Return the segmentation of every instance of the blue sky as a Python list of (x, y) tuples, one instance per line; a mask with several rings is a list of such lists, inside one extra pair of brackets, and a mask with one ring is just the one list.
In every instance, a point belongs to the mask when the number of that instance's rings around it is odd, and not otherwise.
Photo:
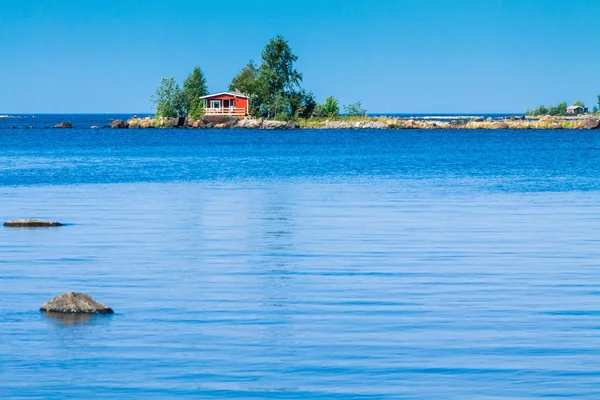
[(334, 95), (344, 104), (361, 100), (368, 112), (450, 113), (520, 112), (538, 105), (581, 99), (593, 106), (600, 91), (600, 60), (598, 23), (600, 4), (599, 0), (373, 0), (369, 1), (333, 0), (274, 1), (268, 0), (223, 1), (179, 0), (0, 0), (0, 113), (148, 112), (152, 110), (149, 99), (162, 76), (174, 76), (181, 81), (198, 64), (204, 69), (211, 92), (226, 89), (231, 78), (251, 59), (259, 61), (262, 49), (271, 37), (283, 33), (299, 58), (297, 67), (304, 75), (304, 87), (312, 91), (320, 102), (328, 95)]

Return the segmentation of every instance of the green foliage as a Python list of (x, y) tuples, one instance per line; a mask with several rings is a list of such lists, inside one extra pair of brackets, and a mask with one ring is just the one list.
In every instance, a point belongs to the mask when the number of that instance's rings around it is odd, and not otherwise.
[(259, 75), (259, 71), (255, 64), (253, 60), (250, 60), (246, 66), (234, 77), (229, 85), (228, 90), (231, 91), (239, 91), (244, 94), (247, 95), (254, 93), (256, 89), (257, 80)]
[(262, 53), (262, 62), (259, 68), (251, 60), (229, 84), (229, 90), (239, 90), (250, 97), (250, 114), (256, 117), (263, 116), (270, 118), (278, 118), (283, 114), (293, 117), (298, 112), (312, 107), (309, 96), (299, 87), (303, 76), (295, 69), (294, 65), (298, 58), (292, 51), (287, 41), (281, 36), (277, 36), (268, 43)]
[(152, 102), (156, 105), (156, 116), (163, 117), (175, 117), (184, 115), (185, 111), (182, 91), (173, 77), (169, 78), (163, 78), (154, 95), (152, 98)]
[(199, 98), (208, 94), (206, 79), (200, 67), (195, 67), (193, 71), (186, 79), (183, 84), (182, 96), (184, 113), (194, 119), (200, 119), (203, 112), (203, 101)]
[(580, 100), (576, 100), (573, 104), (573, 106), (579, 106), (585, 108), (585, 106), (584, 102)]
[(313, 114), (314, 111), (317, 104), (313, 94), (304, 90), (300, 90), (292, 93), (290, 97), (290, 107), (291, 115), (297, 118), (310, 118)]
[(597, 101), (598, 107), (596, 108), (600, 109), (600, 95), (597, 95)]
[(367, 111), (362, 107), (362, 103), (360, 101), (355, 103), (344, 106), (344, 114), (348, 116), (365, 116), (367, 115)]
[(303, 76), (295, 70), (294, 63), (298, 60), (297, 56), (293, 54), (291, 48), (286, 40), (280, 34), (269, 42), (262, 53), (262, 62), (260, 70), (260, 78), (266, 86), (271, 94), (280, 92), (289, 93), (299, 86)]
[(533, 110), (527, 110), (526, 115), (531, 116), (542, 116), (546, 115), (557, 116), (563, 116), (567, 115), (567, 109), (568, 107), (566, 102), (562, 102), (556, 106), (550, 106), (547, 108), (543, 105)]
[(323, 111), (322, 105), (318, 104), (316, 104), (312, 113), (311, 117), (314, 118), (320, 118), (324, 116)]
[(189, 118), (190, 118), (195, 121), (202, 119), (203, 115), (205, 114), (204, 101), (199, 99), (196, 101), (192, 102), (191, 106), (187, 113)]
[(325, 101), (321, 108), (322, 115), (328, 117), (334, 117), (339, 115), (339, 104), (337, 100), (333, 96), (329, 96)]

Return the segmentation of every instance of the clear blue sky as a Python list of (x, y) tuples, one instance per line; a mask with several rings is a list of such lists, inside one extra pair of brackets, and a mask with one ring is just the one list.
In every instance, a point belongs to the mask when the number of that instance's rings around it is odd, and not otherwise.
[(173, 76), (182, 81), (195, 65), (203, 67), (211, 91), (221, 91), (250, 58), (259, 61), (261, 50), (271, 37), (283, 33), (299, 58), (297, 67), (304, 75), (304, 87), (314, 92), (320, 102), (328, 95), (335, 95), (343, 105), (360, 99), (369, 112), (481, 113), (486, 112), (519, 112), (538, 105), (580, 99), (593, 106), (600, 91), (600, 0), (530, 0), (307, 0), (299, 1), (265, 0), (225, 1), (177, 0), (0, 0), (0, 113), (123, 112), (151, 112), (149, 98), (162, 77)]

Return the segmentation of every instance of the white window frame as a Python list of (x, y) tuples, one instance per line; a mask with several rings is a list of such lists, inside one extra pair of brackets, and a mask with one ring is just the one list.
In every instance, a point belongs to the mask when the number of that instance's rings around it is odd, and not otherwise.
[[(211, 100), (210, 103), (211, 107), (209, 108), (214, 109), (221, 109), (221, 101), (219, 100)], [(217, 107), (215, 107), (215, 104), (217, 104)]]

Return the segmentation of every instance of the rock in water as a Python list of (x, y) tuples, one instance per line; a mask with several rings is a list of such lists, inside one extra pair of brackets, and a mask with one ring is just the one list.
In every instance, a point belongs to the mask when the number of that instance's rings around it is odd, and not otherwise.
[(52, 127), (55, 129), (68, 129), (72, 128), (72, 123), (70, 122), (64, 122), (57, 124)]
[(110, 125), (110, 128), (117, 129), (125, 129), (129, 128), (129, 124), (127, 122), (120, 119), (115, 119), (117, 120), (112, 121)]
[(600, 127), (600, 120), (594, 119), (588, 119), (580, 124), (579, 127), (581, 129), (599, 129)]
[(50, 227), (59, 227), (64, 225), (60, 223), (53, 221), (49, 221), (37, 219), (20, 219), (8, 221), (3, 224), (5, 227), (18, 228), (29, 228)]
[(81, 293), (67, 292), (48, 301), (41, 307), (40, 311), (47, 312), (77, 314), (112, 314), (115, 312), (106, 305), (99, 303), (87, 294)]

